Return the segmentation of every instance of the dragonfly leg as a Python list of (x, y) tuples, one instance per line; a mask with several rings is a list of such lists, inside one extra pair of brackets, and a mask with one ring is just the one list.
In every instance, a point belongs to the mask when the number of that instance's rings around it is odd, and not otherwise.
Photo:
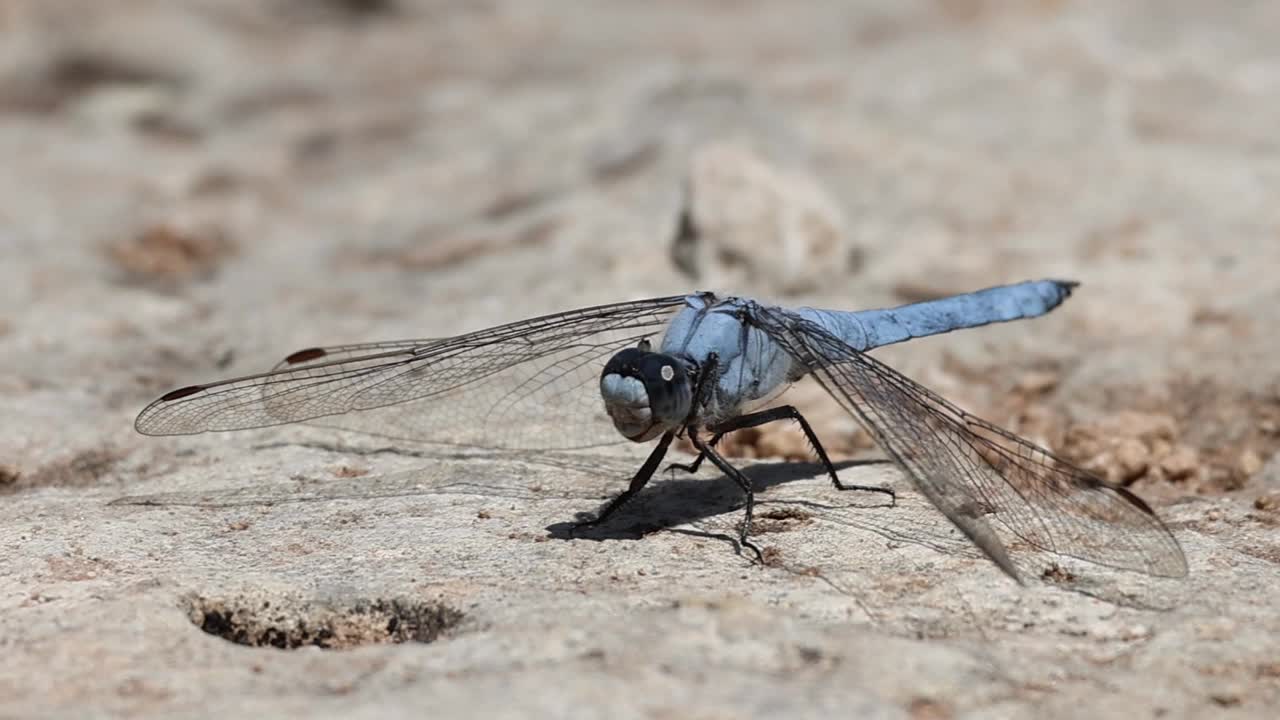
[[(856, 490), (888, 494), (892, 501), (896, 503), (896, 495), (892, 488), (881, 486), (845, 484), (838, 477), (837, 472), (817, 436), (805, 418), (794, 406), (785, 405), (737, 417), (711, 428), (715, 433), (708, 444), (712, 449), (726, 433), (757, 426), (771, 422), (788, 419), (797, 421), (835, 487), (840, 491)], [(687, 465), (671, 463), (666, 469), (677, 469), (692, 473), (697, 471), (705, 457), (705, 453), (701, 451), (694, 461)]]
[[(705, 453), (700, 452), (696, 458), (689, 464), (675, 463), (668, 464), (664, 471), (679, 470), (686, 473), (693, 474), (697, 473), (706, 456)], [(725, 433), (721, 432), (716, 432), (707, 443), (710, 447), (714, 448), (722, 438)]]
[(843, 491), (855, 490), (880, 493), (890, 495), (891, 503), (896, 505), (896, 492), (888, 486), (876, 485), (845, 484), (840, 480), (834, 467), (816, 434), (802, 414), (794, 406), (788, 405), (765, 411), (759, 414), (766, 414), (772, 412), (777, 412), (778, 416), (771, 419), (792, 419), (796, 420), (824, 467), (827, 471), (834, 487), (838, 490)]
[[(786, 414), (779, 415), (776, 411), (786, 408), (774, 408), (767, 410), (740, 416), (712, 428), (714, 433), (707, 444), (713, 449), (725, 435), (736, 430), (745, 429), (788, 417)], [(706, 457), (705, 453), (700, 452), (693, 462), (686, 464), (672, 463), (667, 466), (666, 470), (679, 470), (692, 474), (697, 472)], [(794, 410), (790, 405), (785, 407)]]
[[(694, 404), (695, 411), (705, 406), (713, 389), (718, 367), (718, 354), (712, 351), (703, 365), (698, 370), (698, 377)], [(697, 472), (705, 458), (705, 453), (700, 452), (696, 459), (690, 464), (671, 463), (663, 471), (681, 470), (692, 475)], [(708, 445), (713, 448), (727, 431), (715, 432)], [(689, 430), (691, 439), (695, 433), (691, 424)]]
[(578, 530), (597, 526), (605, 521), (644, 487), (651, 478), (665, 455), (674, 435), (674, 431), (663, 434), (658, 443), (645, 462), (633, 477), (628, 488), (613, 499), (600, 511), (594, 519), (577, 523), (570, 528), (570, 535)]
[(689, 434), (690, 440), (699, 451), (700, 457), (704, 456), (710, 459), (723, 473), (734, 481), (744, 492), (746, 499), (746, 509), (739, 537), (740, 545), (753, 551), (758, 561), (764, 564), (764, 559), (761, 550), (748, 538), (752, 522), (754, 506), (754, 493), (750, 481), (736, 468), (731, 465), (710, 446), (699, 438), (695, 430), (690, 427)]

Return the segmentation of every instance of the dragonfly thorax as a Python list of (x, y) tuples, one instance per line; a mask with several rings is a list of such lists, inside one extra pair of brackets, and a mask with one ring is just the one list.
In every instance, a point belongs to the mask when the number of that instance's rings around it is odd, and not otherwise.
[(618, 431), (624, 436), (636, 442), (643, 442), (682, 425), (689, 416), (693, 398), (692, 385), (686, 363), (668, 354), (649, 352), (647, 342), (636, 348), (627, 348), (615, 354), (606, 365), (601, 375), (600, 388), (606, 410)]

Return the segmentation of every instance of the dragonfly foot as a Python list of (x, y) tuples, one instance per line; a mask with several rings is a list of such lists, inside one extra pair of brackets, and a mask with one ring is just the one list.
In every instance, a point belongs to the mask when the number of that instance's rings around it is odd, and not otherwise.
[(890, 506), (896, 506), (896, 492), (891, 488), (887, 486), (877, 485), (868, 485), (846, 484), (834, 479), (833, 484), (837, 490), (844, 491), (863, 491), (880, 493), (890, 495)]
[(698, 470), (698, 463), (693, 463), (688, 464), (678, 463), (670, 463), (664, 468), (664, 472), (670, 472), (676, 470), (690, 474), (695, 474)]

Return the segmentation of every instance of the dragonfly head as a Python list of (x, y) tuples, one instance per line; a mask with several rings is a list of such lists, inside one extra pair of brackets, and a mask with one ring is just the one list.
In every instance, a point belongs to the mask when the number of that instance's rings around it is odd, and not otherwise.
[(606, 410), (622, 435), (636, 442), (644, 442), (681, 425), (688, 418), (692, 403), (692, 384), (685, 363), (667, 354), (650, 352), (648, 343), (643, 341), (639, 347), (621, 350), (608, 361), (601, 375), (600, 387)]

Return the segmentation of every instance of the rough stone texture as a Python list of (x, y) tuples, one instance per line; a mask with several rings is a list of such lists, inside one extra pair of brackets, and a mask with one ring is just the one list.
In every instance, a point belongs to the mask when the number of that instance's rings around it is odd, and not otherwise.
[(696, 281), (716, 288), (730, 285), (758, 287), (759, 292), (790, 295), (815, 290), (834, 275), (857, 268), (857, 256), (837, 205), (809, 174), (777, 167), (764, 160), (750, 147), (730, 141), (710, 142), (693, 150), (687, 182), (687, 199), (673, 247), (674, 260)]
[[(541, 717), (1270, 717), (1280, 700), (1280, 504), (1278, 342), (1280, 55), (1277, 3), (936, 0), (841, 3), (603, 2), (581, 3), (246, 0), (0, 1), (0, 446), (0, 716)], [(732, 552), (740, 497), (715, 476), (657, 482), (605, 534), (563, 540), (563, 525), (621, 487), (633, 463), (627, 448), (599, 459), (538, 465), (373, 452), (373, 446), (303, 428), (161, 440), (136, 436), (130, 422), (143, 403), (180, 384), (262, 369), (292, 350), (319, 343), (446, 335), (549, 310), (692, 289), (671, 258), (692, 152), (723, 137), (745, 137), (770, 161), (801, 169), (837, 203), (861, 265), (829, 267), (825, 283), (786, 302), (869, 308), (1046, 275), (1083, 281), (1074, 298), (1048, 318), (889, 347), (878, 356), (958, 403), (1131, 485), (1155, 504), (1183, 541), (1192, 575), (1171, 584), (1124, 577), (1103, 598), (1004, 579), (886, 465), (851, 465), (846, 480), (893, 483), (904, 496), (892, 510), (874, 498), (836, 496), (812, 465), (755, 464), (767, 568)], [(201, 631), (208, 609), (233, 607), (246, 627), (290, 628), (301, 639), (338, 627), (354, 649), (247, 647)], [(809, 388), (799, 388), (824, 439), (844, 453), (865, 448), (867, 439)], [(738, 453), (761, 457), (803, 455), (786, 428), (737, 443)], [(392, 617), (427, 624), (433, 643), (400, 642)]]

